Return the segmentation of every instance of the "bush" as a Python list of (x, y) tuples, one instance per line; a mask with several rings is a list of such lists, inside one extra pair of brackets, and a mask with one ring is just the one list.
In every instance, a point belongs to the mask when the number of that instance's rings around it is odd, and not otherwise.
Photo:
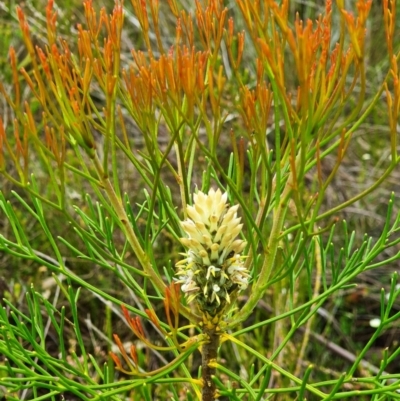
[[(24, 10), (16, 8), (24, 45), (24, 66), (12, 46), (9, 55), (11, 69), (0, 86), (0, 91), (7, 105), (0, 120), (0, 169), (6, 184), (0, 199), (4, 227), (0, 248), (8, 263), (25, 265), (32, 283), (21, 299), (19, 285), (8, 284), (0, 314), (1, 383), (7, 399), (162, 400), (373, 399), (398, 399), (399, 373), (389, 374), (400, 351), (396, 343), (377, 357), (373, 348), (382, 337), (391, 333), (399, 316), (395, 302), (399, 292), (396, 272), (376, 304), (376, 318), (359, 331), (345, 313), (362, 295), (355, 287), (358, 278), (398, 260), (400, 216), (391, 196), (382, 215), (383, 224), (370, 237), (361, 235), (357, 218), (340, 222), (341, 210), (377, 201), (373, 196), (399, 164), (397, 137), (400, 97), (395, 1), (383, 1), (382, 24), (376, 34), (386, 39), (386, 47), (370, 61), (366, 37), (372, 1), (359, 0), (354, 10), (345, 9), (344, 2), (327, 0), (319, 15), (301, 7), (304, 22), (288, 2), (239, 0), (225, 8), (222, 1), (210, 0), (191, 5), (175, 0), (165, 2), (132, 0), (133, 12), (117, 1), (111, 14), (96, 11), (91, 0), (83, 1), (85, 21), (59, 33), (53, 0), (46, 5), (46, 38), (33, 33)], [(366, 183), (341, 192), (340, 180), (349, 170), (348, 152), (356, 156), (351, 165), (365, 168)], [(377, 117), (384, 128), (379, 139), (365, 127)], [(349, 344), (345, 336), (362, 333), (369, 338)], [(370, 153), (359, 150), (360, 134)], [(375, 164), (378, 173), (368, 172), (366, 162)], [(387, 149), (387, 157), (376, 151), (377, 144)], [(372, 77), (375, 65), (383, 78)], [(340, 360), (329, 360), (340, 353)]]

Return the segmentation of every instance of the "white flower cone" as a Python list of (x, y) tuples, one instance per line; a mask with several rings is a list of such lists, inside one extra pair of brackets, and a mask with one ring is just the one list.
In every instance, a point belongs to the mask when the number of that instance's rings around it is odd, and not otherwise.
[(183, 229), (189, 237), (181, 239), (182, 244), (188, 249), (184, 259), (177, 263), (178, 271), (178, 282), (182, 284), (181, 290), (186, 294), (189, 303), (196, 300), (201, 310), (213, 316), (221, 312), (230, 301), (230, 294), (247, 288), (249, 275), (243, 263), (244, 257), (240, 255), (247, 243), (237, 238), (243, 226), (240, 222), (241, 220), (237, 215), (239, 204), (228, 208), (227, 199), (227, 193), (222, 194), (220, 190), (210, 189), (208, 195), (200, 192), (194, 195), (194, 206), (187, 206), (187, 214), (189, 218), (181, 223)]

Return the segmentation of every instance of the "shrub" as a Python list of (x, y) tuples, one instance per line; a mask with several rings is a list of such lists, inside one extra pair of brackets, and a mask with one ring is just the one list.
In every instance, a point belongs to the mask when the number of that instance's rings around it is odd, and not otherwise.
[[(397, 260), (399, 217), (391, 197), (383, 227), (375, 238), (356, 236), (345, 222), (338, 224), (339, 211), (368, 198), (398, 166), (397, 127), (400, 108), (399, 54), (395, 46), (396, 2), (383, 0), (383, 25), (386, 63), (378, 61), (385, 70), (378, 88), (370, 92), (365, 38), (372, 1), (358, 0), (354, 11), (346, 9), (343, 1), (327, 1), (319, 18), (302, 20), (288, 2), (239, 0), (227, 9), (220, 0), (196, 1), (191, 8), (177, 0), (132, 0), (133, 11), (124, 25), (124, 5), (117, 1), (111, 15), (102, 8), (98, 14), (91, 0), (83, 1), (85, 19), (68, 38), (58, 33), (53, 1), (46, 6), (46, 39), (34, 37), (22, 8), (17, 13), (28, 61), (21, 69), (15, 49), (10, 48), (11, 84), (2, 83), (0, 90), (8, 106), (0, 121), (0, 171), (15, 190), (2, 193), (0, 203), (6, 229), (0, 237), (0, 250), (18, 261), (53, 273), (49, 291), (43, 292), (40, 282), (26, 290), (26, 303), (8, 292), (0, 312), (1, 381), (9, 399), (54, 400), (66, 397), (86, 400), (223, 399), (237, 400), (296, 399), (398, 399), (399, 375), (385, 372), (400, 353), (400, 348), (385, 350), (378, 365), (365, 359), (378, 337), (392, 326), (400, 314), (392, 309), (399, 291), (394, 273), (389, 290), (381, 292), (380, 317), (372, 323), (371, 336), (352, 360), (329, 365), (322, 335), (329, 336), (333, 314), (323, 307), (355, 284), (357, 276)], [(384, 110), (387, 127), (382, 140), (391, 149), (380, 177), (369, 177), (369, 185), (343, 201), (330, 194), (358, 130), (377, 109)], [(129, 51), (123, 26), (136, 23), (136, 47)], [(81, 314), (89, 308), (101, 308), (104, 313), (94, 312), (98, 325)], [(101, 302), (91, 307), (93, 296)], [(376, 144), (371, 134), (364, 139)]]

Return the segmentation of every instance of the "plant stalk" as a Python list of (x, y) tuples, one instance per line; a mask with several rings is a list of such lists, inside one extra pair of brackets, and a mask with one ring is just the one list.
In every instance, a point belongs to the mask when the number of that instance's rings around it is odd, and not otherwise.
[(212, 378), (216, 372), (215, 363), (217, 359), (217, 354), (220, 341), (220, 332), (217, 327), (213, 326), (212, 328), (208, 327), (203, 328), (203, 332), (207, 338), (207, 342), (202, 346), (202, 379), (203, 383), (202, 394), (202, 401), (214, 401), (216, 394), (216, 386)]
[[(129, 219), (122, 204), (109, 180), (104, 173), (101, 162), (96, 153), (93, 161), (102, 185), (121, 223), (121, 228), (123, 228), (125, 234), (131, 246), (143, 269), (150, 279), (153, 284), (161, 294), (164, 294), (166, 286), (153, 268), (147, 254), (141, 246), (138, 239), (129, 222)], [(182, 306), (179, 311), (192, 322), (195, 322), (199, 319), (189, 310)]]

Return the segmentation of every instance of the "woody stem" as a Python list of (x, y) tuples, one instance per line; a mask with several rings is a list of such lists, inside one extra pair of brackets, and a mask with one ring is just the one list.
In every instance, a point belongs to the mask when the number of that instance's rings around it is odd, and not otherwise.
[(202, 395), (202, 401), (215, 401), (216, 386), (212, 378), (216, 372), (216, 368), (213, 366), (217, 358), (218, 347), (220, 340), (220, 334), (216, 327), (210, 328), (204, 328), (203, 333), (207, 336), (208, 340), (202, 347), (202, 378), (203, 382)]

